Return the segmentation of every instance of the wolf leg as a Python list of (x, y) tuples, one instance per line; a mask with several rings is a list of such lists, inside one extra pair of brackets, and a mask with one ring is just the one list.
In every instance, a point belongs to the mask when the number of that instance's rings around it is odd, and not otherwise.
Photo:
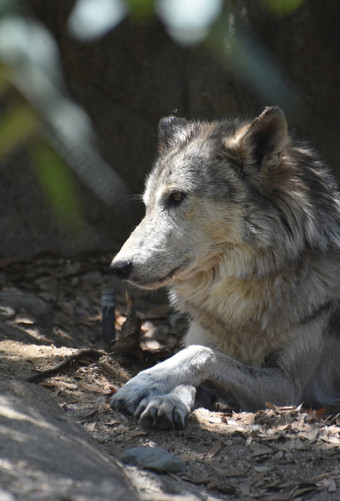
[[(147, 407), (147, 401), (149, 402), (156, 397), (162, 396), (162, 400), (166, 396), (176, 400), (180, 399), (184, 407), (191, 409), (193, 405), (195, 394), (194, 390), (204, 378), (204, 366), (209, 363), (209, 359), (213, 350), (200, 346), (195, 346), (184, 349), (172, 357), (164, 361), (149, 369), (143, 371), (138, 374), (122, 387), (117, 392), (111, 399), (111, 405), (112, 407), (134, 415), (139, 407), (144, 410), (138, 413), (141, 417)], [(147, 418), (145, 413), (143, 419)]]
[[(144, 424), (160, 427), (170, 427), (177, 428), (184, 423), (186, 415), (193, 407), (195, 393), (194, 389), (203, 381), (212, 381), (226, 391), (233, 393), (243, 409), (254, 410), (263, 407), (267, 401), (278, 405), (293, 404), (297, 402), (302, 393), (302, 382), (296, 377), (288, 378), (289, 371), (278, 368), (260, 368), (247, 366), (226, 355), (203, 346), (192, 345), (184, 349), (169, 359), (151, 368), (141, 372), (132, 379), (113, 396), (111, 402), (112, 407), (135, 415)], [(304, 376), (308, 377), (310, 363), (305, 362)], [(299, 358), (299, 364), (304, 363)]]

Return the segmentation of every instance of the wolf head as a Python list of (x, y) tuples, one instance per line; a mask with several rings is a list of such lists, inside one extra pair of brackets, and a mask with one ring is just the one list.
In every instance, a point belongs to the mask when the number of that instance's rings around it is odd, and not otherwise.
[(289, 136), (285, 114), (278, 107), (268, 107), (253, 121), (231, 120), (208, 122), (188, 121), (182, 118), (171, 117), (163, 118), (159, 124), (159, 156), (147, 180), (144, 198), (146, 214), (112, 262), (111, 268), (119, 276), (142, 288), (151, 289), (190, 278), (198, 271), (215, 268), (221, 263), (229, 267), (229, 273), (243, 277), (250, 273), (261, 272), (261, 263), (265, 258), (267, 271), (269, 260), (276, 269), (287, 259), (296, 259), (306, 247), (324, 251), (331, 245), (340, 245), (339, 215), (339, 199), (335, 196), (333, 180), (315, 154), (302, 144), (295, 144)]

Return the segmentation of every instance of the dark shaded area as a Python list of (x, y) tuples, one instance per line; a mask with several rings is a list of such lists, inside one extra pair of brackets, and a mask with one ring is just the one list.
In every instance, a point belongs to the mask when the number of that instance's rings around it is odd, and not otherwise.
[[(71, 95), (89, 114), (93, 122), (101, 153), (111, 166), (124, 178), (133, 193), (141, 193), (146, 172), (150, 170), (156, 150), (157, 123), (162, 116), (173, 114), (190, 118), (215, 118), (231, 115), (256, 115), (268, 104), (281, 105), (286, 112), (290, 129), (294, 128), (317, 148), (339, 178), (336, 161), (340, 154), (338, 109), (339, 97), (337, 53), (339, 45), (339, 33), (337, 22), (339, 7), (337, 2), (330, 0), (321, 3), (316, 0), (306, 1), (290, 15), (279, 17), (265, 9), (261, 2), (230, 2), (230, 13), (218, 23), (213, 34), (215, 38), (206, 45), (190, 48), (180, 47), (169, 38), (160, 22), (155, 18), (141, 22), (126, 20), (104, 37), (92, 43), (82, 43), (71, 38), (66, 29), (66, 22), (73, 5), (67, 0), (52, 3), (28, 0), (30, 10), (54, 35), (59, 45), (66, 81)], [(113, 209), (109, 209), (79, 182), (79, 191), (84, 219), (82, 226), (70, 235), (58, 225), (46, 207), (27, 157), (23, 154), (10, 158), (2, 173), (1, 200), (2, 220), (5, 236), (0, 247), (1, 255), (29, 256), (41, 250), (50, 250), (65, 254), (95, 249), (117, 249), (143, 213), (142, 205), (128, 198)], [(240, 33), (239, 46), (232, 59), (226, 39), (231, 20)], [(271, 77), (256, 71), (258, 57), (271, 72)], [(83, 155), (78, 150), (70, 155)], [(241, 53), (247, 53), (244, 61)]]

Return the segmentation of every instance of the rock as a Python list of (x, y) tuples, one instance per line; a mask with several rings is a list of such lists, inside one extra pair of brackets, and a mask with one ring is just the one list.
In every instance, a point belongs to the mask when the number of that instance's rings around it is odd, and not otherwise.
[(83, 276), (83, 280), (93, 285), (99, 285), (103, 282), (104, 278), (102, 274), (98, 271), (90, 271), (92, 272), (88, 272)]
[(0, 499), (6, 501), (35, 501), (39, 499), (46, 501), (60, 501), (68, 499), (74, 501), (106, 501), (110, 499), (124, 499), (134, 501), (141, 498), (129, 487), (123, 471), (114, 461), (103, 453), (89, 435), (66, 415), (45, 389), (30, 383), (9, 380), (0, 382), (0, 486)]
[(4, 490), (0, 488), (0, 501), (15, 501), (15, 499), (8, 491), (4, 491)]
[(4, 305), (9, 306), (16, 311), (24, 311), (33, 315), (37, 317), (42, 317), (50, 312), (50, 306), (44, 300), (40, 299), (35, 295), (31, 293), (27, 292), (24, 293), (20, 291), (0, 291), (0, 302)]
[(120, 458), (123, 463), (144, 468), (150, 469), (159, 473), (176, 473), (184, 471), (186, 465), (183, 460), (168, 453), (165, 449), (161, 448), (138, 447), (126, 450)]
[(43, 317), (49, 313), (51, 309), (50, 305), (45, 301), (39, 298), (35, 295), (31, 293), (27, 292), (14, 291), (10, 290), (11, 291), (0, 291), (0, 304), (11, 308), (17, 312), (24, 312), (32, 314), (34, 317), (39, 318)]

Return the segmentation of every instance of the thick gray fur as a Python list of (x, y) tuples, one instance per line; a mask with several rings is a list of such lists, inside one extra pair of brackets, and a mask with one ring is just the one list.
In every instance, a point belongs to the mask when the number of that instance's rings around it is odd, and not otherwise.
[(167, 286), (172, 304), (191, 318), (184, 349), (169, 359), (137, 375), (114, 395), (111, 406), (132, 412), (143, 424), (162, 428), (181, 428), (194, 404), (196, 387), (204, 381), (211, 381), (223, 392), (231, 393), (241, 409), (250, 410), (261, 408), (268, 402), (279, 405), (316, 403), (327, 406), (340, 403), (340, 199), (333, 177), (314, 151), (288, 133), (285, 115), (278, 107), (267, 108), (254, 120), (227, 120), (212, 122), (196, 122), (170, 117), (161, 121), (159, 128), (159, 156), (147, 181), (144, 196), (146, 215), (114, 259), (111, 267), (136, 286), (147, 289)]

